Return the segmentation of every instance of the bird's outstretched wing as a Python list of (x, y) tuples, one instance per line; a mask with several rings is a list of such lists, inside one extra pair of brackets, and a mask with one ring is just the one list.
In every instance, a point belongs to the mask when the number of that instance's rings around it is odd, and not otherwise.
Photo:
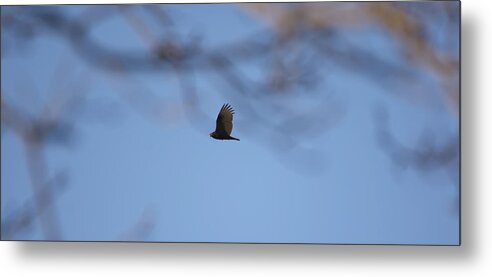
[(221, 135), (225, 135), (229, 136), (231, 134), (233, 126), (233, 123), (232, 123), (234, 111), (230, 105), (228, 104), (224, 104), (221, 109), (218, 115), (216, 122), (216, 128), (215, 132)]

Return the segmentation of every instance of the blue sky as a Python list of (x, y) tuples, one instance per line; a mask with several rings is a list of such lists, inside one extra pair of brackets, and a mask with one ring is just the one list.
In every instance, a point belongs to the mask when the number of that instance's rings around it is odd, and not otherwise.
[[(302, 144), (310, 151), (308, 157), (279, 154), (253, 132), (255, 125), (248, 122), (237, 95), (205, 84), (198, 89), (202, 108), (210, 119), (206, 126), (193, 127), (180, 112), (171, 107), (180, 103), (179, 86), (174, 77), (159, 73), (136, 73), (127, 80), (108, 81), (107, 74), (84, 62), (56, 35), (36, 37), (25, 49), (17, 49), (2, 57), (2, 98), (36, 115), (54, 85), (70, 90), (84, 82), (88, 100), (101, 103), (116, 114), (106, 122), (95, 119), (90, 113), (84, 113), (76, 127), (76, 141), (69, 147), (50, 146), (44, 150), (50, 175), (62, 169), (70, 173), (66, 190), (58, 196), (55, 204), (61, 223), (63, 240), (119, 240), (145, 214), (153, 223), (152, 231), (137, 240), (156, 241), (326, 243), (457, 244), (459, 237), (459, 219), (455, 207), (458, 195), (458, 183), (443, 168), (423, 173), (412, 168), (401, 170), (378, 146), (373, 116), (375, 107), (385, 105), (391, 115), (390, 129), (403, 144), (415, 145), (423, 130), (432, 130), (439, 140), (458, 134), (458, 122), (447, 106), (428, 95), (430, 105), (420, 105), (388, 92), (387, 88), (345, 68), (322, 70), (323, 84), (313, 89), (316, 93), (333, 95), (346, 108), (343, 116), (330, 131)], [(171, 5), (170, 10), (179, 23), (177, 30), (186, 34), (201, 34), (205, 47), (221, 46), (269, 28), (233, 5)], [(2, 129), (2, 220), (32, 195), (22, 145), (13, 134)], [(91, 35), (105, 45), (119, 49), (140, 49), (145, 46), (121, 17), (114, 17), (96, 28)], [(124, 98), (117, 96), (122, 87), (139, 89), (143, 86), (164, 101), (160, 121), (152, 122), (133, 109)], [(214, 127), (216, 114), (223, 103), (230, 103), (236, 111), (233, 135), (240, 138), (241, 142), (217, 141), (207, 137)], [(391, 52), (393, 46), (376, 31), (367, 31), (364, 35), (367, 47), (373, 51)], [(32, 231), (15, 234), (14, 239), (44, 239), (38, 223)], [(61, 64), (70, 70), (54, 82), (53, 78)], [(76, 15), (84, 6), (58, 7)], [(246, 73), (254, 75), (258, 69), (253, 65), (245, 66)], [(197, 73), (197, 80), (206, 82), (212, 75)], [(349, 34), (357, 43), (358, 34)], [(314, 163), (307, 158), (316, 158)]]

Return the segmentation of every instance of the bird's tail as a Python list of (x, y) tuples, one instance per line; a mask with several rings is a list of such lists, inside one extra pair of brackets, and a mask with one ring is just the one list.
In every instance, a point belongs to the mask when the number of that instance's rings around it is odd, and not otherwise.
[(231, 136), (230, 139), (236, 140), (239, 141), (241, 140), (237, 138), (235, 138)]

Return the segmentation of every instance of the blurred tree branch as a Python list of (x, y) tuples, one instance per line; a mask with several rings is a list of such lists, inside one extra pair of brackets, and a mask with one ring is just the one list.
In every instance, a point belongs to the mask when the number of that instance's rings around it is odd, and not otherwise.
[[(2, 225), (10, 226), (11, 224), (20, 228), (27, 226), (33, 220), (32, 216), (39, 215), (41, 224), (46, 239), (51, 240), (58, 240), (62, 239), (60, 225), (57, 213), (55, 208), (53, 208), (54, 200), (53, 184), (49, 183), (46, 174), (46, 167), (42, 152), (44, 145), (52, 141), (61, 142), (67, 139), (67, 132), (66, 127), (55, 121), (51, 121), (35, 120), (28, 118), (21, 112), (12, 107), (1, 99), (2, 125), (14, 131), (23, 143), (27, 158), (27, 165), (30, 176), (33, 195), (33, 201), (36, 212), (24, 212), (20, 222), (14, 223), (17, 218), (13, 218), (14, 222), (4, 222)], [(6, 232), (9, 234), (14, 232)]]
[[(242, 6), (272, 26), (273, 30), (279, 34), (281, 40), (291, 40), (302, 35), (306, 30), (333, 30), (345, 28), (359, 28), (376, 24), (387, 31), (397, 43), (409, 61), (431, 70), (440, 77), (441, 83), (445, 86), (443, 98), (448, 102), (452, 111), (458, 116), (459, 100), (459, 88), (457, 83), (459, 68), (458, 54), (433, 46), (428, 30), (434, 22), (425, 24), (425, 17), (440, 16), (456, 22), (459, 16), (459, 10), (452, 9), (450, 2), (420, 3), (392, 3), (346, 3), (342, 5), (327, 5), (323, 3), (288, 5), (275, 5), (260, 3), (244, 4)], [(452, 38), (457, 39), (455, 35), (458, 30), (449, 29), (445, 34), (449, 40)], [(377, 67), (379, 60), (372, 59), (371, 64), (373, 68)], [(355, 58), (347, 62), (352, 62), (360, 59)], [(357, 48), (353, 54), (359, 54)], [(363, 55), (370, 57), (370, 52)], [(329, 48), (329, 52), (334, 50)]]

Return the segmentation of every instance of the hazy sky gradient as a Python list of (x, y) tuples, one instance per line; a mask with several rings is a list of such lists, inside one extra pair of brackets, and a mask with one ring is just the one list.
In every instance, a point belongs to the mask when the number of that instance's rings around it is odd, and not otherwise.
[[(273, 151), (250, 131), (254, 124), (246, 132), (241, 123), (247, 121), (234, 95), (206, 85), (198, 88), (203, 109), (211, 119), (208, 125), (195, 128), (179, 113), (174, 118), (172, 110), (163, 112), (162, 126), (145, 118), (117, 96), (118, 86), (106, 78), (105, 73), (84, 62), (58, 36), (35, 37), (30, 46), (2, 55), (2, 97), (35, 114), (46, 97), (61, 60), (71, 72), (63, 72), (69, 78), (59, 82), (86, 79), (89, 99), (106, 103), (118, 103), (108, 123), (92, 119), (90, 113), (82, 114), (73, 145), (68, 147), (49, 146), (45, 151), (51, 175), (61, 169), (67, 169), (69, 182), (56, 201), (64, 240), (112, 240), (125, 239), (126, 232), (143, 216), (153, 222), (153, 229), (143, 239), (147, 241), (350, 243), (457, 244), (459, 235), (459, 218), (457, 213), (458, 185), (455, 178), (442, 169), (423, 173), (411, 168), (401, 170), (378, 146), (373, 116), (375, 108), (384, 105), (389, 109), (391, 130), (402, 143), (414, 146), (424, 130), (431, 130), (440, 140), (458, 132), (458, 122), (447, 106), (437, 101), (424, 105), (419, 105), (387, 91), (384, 87), (346, 69), (322, 70), (324, 84), (312, 89), (339, 99), (345, 110), (344, 115), (330, 131), (304, 144), (314, 154), (323, 153), (315, 164), (296, 160), (296, 156), (282, 156)], [(185, 34), (201, 34), (206, 48), (223, 45), (268, 27), (232, 5), (171, 5), (172, 14), (180, 24), (177, 29)], [(23, 149), (16, 137), (2, 128), (1, 160), (2, 202), (2, 219), (31, 196)], [(122, 49), (141, 49), (142, 41), (120, 17), (114, 17), (94, 30), (91, 36), (107, 46)], [(161, 74), (134, 74), (136, 88), (142, 85), (170, 103), (181, 103), (175, 78)], [(207, 137), (214, 127), (216, 115), (223, 103), (230, 103), (236, 111), (233, 135), (242, 141), (218, 141)], [(367, 48), (387, 52), (390, 60), (392, 46), (375, 31), (363, 34)], [(15, 235), (14, 239), (43, 239), (41, 230), (36, 223), (33, 231)], [(85, 6), (59, 7), (77, 15)], [(213, 77), (203, 74), (197, 76), (198, 81)], [(26, 95), (18, 94), (26, 86)], [(252, 65), (247, 74), (254, 74)]]

